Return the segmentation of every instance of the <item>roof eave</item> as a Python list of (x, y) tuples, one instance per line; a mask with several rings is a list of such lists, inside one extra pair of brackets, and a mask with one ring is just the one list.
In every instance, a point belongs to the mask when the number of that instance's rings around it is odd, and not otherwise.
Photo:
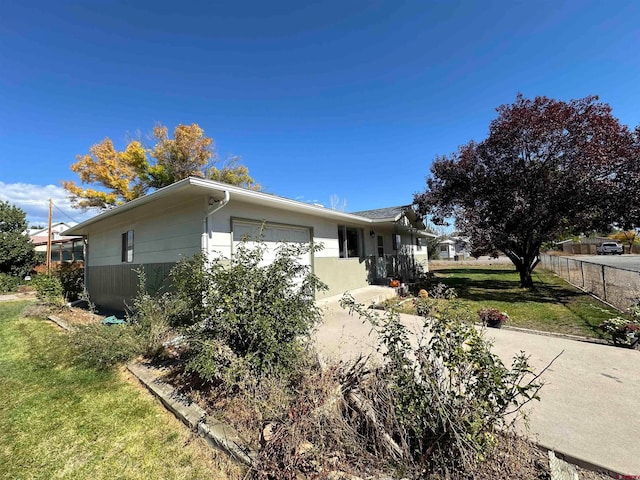
[(232, 199), (235, 197), (241, 199), (257, 201), (265, 205), (304, 213), (344, 222), (365, 225), (369, 225), (374, 222), (370, 219), (297, 201), (235, 186), (195, 177), (189, 177), (173, 184), (99, 214), (66, 230), (65, 234), (70, 236), (79, 235), (84, 235), (83, 231), (89, 226), (117, 215), (192, 187), (199, 187), (208, 190), (212, 193), (228, 191)]

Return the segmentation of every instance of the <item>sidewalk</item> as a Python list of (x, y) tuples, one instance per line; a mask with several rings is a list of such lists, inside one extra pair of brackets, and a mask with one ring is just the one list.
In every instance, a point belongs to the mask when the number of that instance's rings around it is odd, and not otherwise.
[[(530, 433), (540, 444), (574, 457), (628, 475), (640, 475), (640, 351), (507, 330), (489, 329), (486, 337), (494, 341), (493, 351), (501, 357), (507, 366), (513, 357), (522, 350), (529, 354), (532, 367), (537, 371), (541, 370), (560, 352), (565, 351), (543, 375), (545, 385), (540, 393), (541, 399), (530, 407)], [(361, 353), (375, 353), (376, 341), (370, 333), (371, 327), (340, 308), (335, 297), (321, 303), (326, 310), (325, 319), (316, 335), (318, 350), (326, 356), (344, 360), (350, 359)], [(385, 293), (378, 287), (368, 287), (355, 292), (355, 297), (364, 304), (368, 298)], [(402, 319), (412, 331), (422, 322), (418, 317), (403, 315)]]

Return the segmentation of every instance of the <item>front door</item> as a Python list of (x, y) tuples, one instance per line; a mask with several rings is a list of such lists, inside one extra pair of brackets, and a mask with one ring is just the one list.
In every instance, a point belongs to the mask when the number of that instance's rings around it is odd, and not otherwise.
[(387, 272), (386, 261), (384, 251), (384, 237), (381, 235), (377, 235), (376, 244), (376, 278), (378, 279), (387, 278)]

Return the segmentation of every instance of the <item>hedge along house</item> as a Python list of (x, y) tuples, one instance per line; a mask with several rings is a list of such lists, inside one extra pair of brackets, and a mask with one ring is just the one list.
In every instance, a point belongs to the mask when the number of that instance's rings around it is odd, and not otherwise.
[(424, 231), (424, 226), (410, 207), (369, 211), (350, 214), (247, 189), (198, 178), (191, 177), (102, 213), (68, 230), (67, 235), (81, 235), (86, 238), (85, 267), (85, 284), (92, 302), (103, 308), (122, 310), (138, 290), (136, 269), (144, 268), (150, 286), (159, 285), (176, 262), (202, 252), (213, 258), (220, 256), (230, 259), (242, 238), (254, 239), (260, 234), (267, 247), (267, 262), (280, 242), (323, 244), (322, 250), (300, 258), (329, 287), (328, 291), (318, 293), (318, 298), (335, 295), (374, 283), (383, 283), (391, 276), (401, 275), (406, 279), (414, 275), (418, 267), (427, 268), (427, 255), (420, 239), (430, 235)]

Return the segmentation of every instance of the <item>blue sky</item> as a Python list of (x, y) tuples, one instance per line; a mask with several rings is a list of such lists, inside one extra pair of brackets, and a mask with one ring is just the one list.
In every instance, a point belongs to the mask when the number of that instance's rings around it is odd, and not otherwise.
[(613, 114), (633, 129), (640, 121), (640, 1), (504, 1), (461, 2), (391, 1), (264, 2), (58, 1), (5, 2), (0, 27), (0, 197), (24, 208), (33, 224), (46, 220), (46, 199), (52, 196), (60, 209), (53, 212), (56, 222), (87, 217), (69, 208), (59, 181), (78, 178), (68, 167), (93, 144), (108, 136), (122, 149), (128, 136), (149, 133), (156, 121), (173, 128), (178, 123), (198, 123), (215, 141), (220, 154), (239, 154), (253, 177), (271, 193), (329, 206), (331, 194), (346, 200), (347, 212), (410, 203), (413, 193), (423, 190), (429, 167), (436, 155), (452, 153), (464, 142), (484, 139), (497, 106), (514, 101), (518, 91), (529, 97), (543, 95), (565, 100), (596, 94), (613, 108)]

